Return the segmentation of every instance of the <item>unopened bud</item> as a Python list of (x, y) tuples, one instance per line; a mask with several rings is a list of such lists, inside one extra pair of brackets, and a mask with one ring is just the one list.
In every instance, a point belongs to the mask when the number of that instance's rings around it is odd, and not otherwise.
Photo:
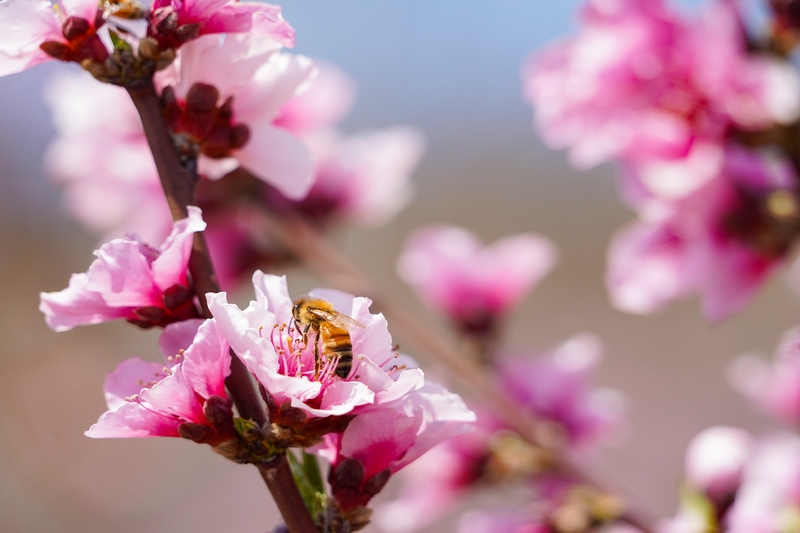
[(332, 484), (340, 488), (346, 488), (357, 489), (363, 480), (365, 473), (364, 465), (359, 460), (352, 458), (346, 458), (334, 468), (332, 479)]
[(204, 443), (218, 436), (217, 432), (211, 427), (204, 425), (191, 422), (187, 422), (179, 425), (178, 428), (179, 435), (183, 438), (199, 443)]
[(98, 63), (90, 59), (83, 60), (81, 63), (82, 68), (91, 74), (95, 78), (99, 80), (104, 81), (107, 77), (107, 72), (104, 64)]
[(41, 49), (50, 56), (61, 61), (70, 61), (73, 51), (68, 45), (57, 41), (45, 41), (40, 46)]
[(175, 309), (183, 305), (192, 299), (194, 293), (188, 288), (179, 284), (175, 284), (164, 291), (163, 301), (166, 308), (169, 309)]
[(178, 16), (174, 7), (169, 6), (165, 7), (162, 7), (155, 10), (152, 16), (152, 23), (157, 33), (173, 33), (177, 28)]
[(197, 24), (185, 24), (177, 28), (176, 32), (176, 36), (181, 42), (185, 42), (197, 38), (199, 34), (200, 26)]
[(154, 38), (150, 37), (145, 37), (140, 41), (138, 50), (139, 56), (146, 59), (155, 60), (159, 58), (160, 54), (158, 42)]
[(85, 19), (77, 17), (68, 17), (62, 25), (62, 32), (65, 38), (69, 41), (82, 37), (88, 33), (91, 28), (90, 23)]

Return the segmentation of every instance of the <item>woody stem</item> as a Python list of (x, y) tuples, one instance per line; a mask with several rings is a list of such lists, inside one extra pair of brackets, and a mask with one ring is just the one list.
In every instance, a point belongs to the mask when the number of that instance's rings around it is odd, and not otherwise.
[[(196, 204), (196, 192), (199, 176), (185, 167), (174, 146), (172, 138), (162, 113), (161, 101), (152, 81), (148, 80), (126, 88), (140, 116), (145, 133), (173, 219), (178, 220), (188, 217), (188, 206)], [(292, 533), (319, 533), (317, 528), (305, 505), (293, 478), (285, 455), (281, 455), (270, 462), (257, 466), (289, 528)], [(267, 421), (266, 410), (246, 368), (237, 357), (231, 357), (231, 375), (226, 380), (226, 385), (241, 417), (252, 420), (262, 427)], [(203, 234), (196, 232), (189, 264), (189, 272), (205, 318), (211, 318), (206, 299), (206, 293), (219, 292), (220, 288)]]

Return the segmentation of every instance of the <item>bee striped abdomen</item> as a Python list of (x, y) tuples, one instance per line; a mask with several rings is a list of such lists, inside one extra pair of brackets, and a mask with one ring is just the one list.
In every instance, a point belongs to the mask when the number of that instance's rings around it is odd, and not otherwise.
[(352, 367), (353, 353), (351, 338), (347, 329), (338, 327), (324, 321), (320, 326), (321, 343), (323, 348), (323, 352), (330, 357), (338, 357), (335, 370), (335, 374), (339, 377), (344, 379), (348, 376)]

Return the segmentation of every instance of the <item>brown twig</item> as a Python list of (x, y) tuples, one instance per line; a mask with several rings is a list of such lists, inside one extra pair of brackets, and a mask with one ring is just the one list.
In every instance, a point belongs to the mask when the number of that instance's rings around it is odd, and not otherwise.
[[(447, 365), (455, 375), (479, 394), (496, 415), (500, 417), (524, 439), (538, 447), (554, 452), (556, 458), (554, 467), (566, 475), (578, 481), (607, 491), (608, 483), (602, 483), (568, 458), (547, 439), (541, 428), (545, 426), (529, 413), (521, 411), (518, 405), (486, 378), (486, 372), (468, 356), (462, 353), (444, 338), (411, 313), (384, 296), (370, 278), (352, 263), (299, 216), (287, 211), (278, 215), (261, 208), (260, 212), (265, 218), (266, 226), (282, 245), (320, 277), (338, 289), (370, 297), (396, 328), (403, 331), (428, 353)], [(646, 533), (654, 532), (653, 519), (643, 513), (628, 511), (620, 518)]]
[[(176, 150), (162, 113), (161, 101), (151, 80), (126, 88), (140, 116), (173, 219), (187, 218), (187, 207), (196, 203), (196, 189), (200, 178), (183, 165)], [(259, 464), (258, 468), (289, 528), (292, 533), (319, 533), (303, 501), (284, 454), (267, 463)], [(233, 399), (240, 416), (254, 421), (262, 427), (267, 420), (265, 408), (258, 393), (254, 387), (248, 371), (237, 357), (232, 357), (231, 374), (226, 380), (226, 385)], [(210, 292), (219, 292), (220, 289), (203, 234), (196, 232), (189, 267), (189, 271), (205, 317), (211, 318), (205, 295)]]

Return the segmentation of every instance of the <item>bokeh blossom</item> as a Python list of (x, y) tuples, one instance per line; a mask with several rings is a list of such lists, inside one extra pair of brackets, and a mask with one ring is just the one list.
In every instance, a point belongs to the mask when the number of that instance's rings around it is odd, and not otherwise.
[[(800, 79), (792, 66), (766, 56), (748, 52), (741, 21), (733, 2), (713, 2), (698, 19), (689, 19), (661, 1), (616, 0), (612, 1), (590, 0), (581, 12), (581, 33), (534, 56), (525, 67), (526, 96), (535, 105), (537, 126), (548, 145), (554, 148), (569, 147), (572, 163), (585, 167), (615, 158), (635, 166), (647, 187), (658, 194), (683, 195), (702, 185), (718, 171), (725, 140), (731, 127), (749, 130), (763, 129), (776, 122), (788, 123), (800, 113)], [(664, 167), (687, 160), (699, 160), (692, 175), (683, 177), (679, 172), (663, 172)]]
[(415, 289), (422, 300), (432, 308), (443, 313), (455, 323), (467, 331), (491, 330), (498, 320), (515, 308), (542, 277), (547, 274), (555, 262), (557, 255), (554, 245), (545, 238), (531, 234), (523, 234), (506, 237), (488, 246), (481, 244), (475, 236), (465, 229), (442, 225), (420, 229), (408, 237), (397, 263), (397, 269), (401, 277)]
[(189, 282), (187, 271), (194, 233), (205, 230), (206, 225), (198, 208), (190, 206), (188, 218), (174, 222), (172, 233), (160, 248), (156, 249), (133, 236), (112, 240), (94, 253), (97, 257), (86, 272), (72, 275), (67, 288), (59, 292), (41, 294), (40, 310), (44, 313), (47, 324), (56, 331), (65, 331), (79, 325), (88, 325), (116, 319), (124, 319), (143, 327), (162, 326), (172, 322), (200, 317)]
[(722, 169), (713, 179), (682, 198), (672, 199), (650, 194), (642, 188), (635, 175), (625, 175), (623, 182), (627, 199), (638, 211), (639, 219), (620, 231), (614, 238), (609, 249), (606, 282), (612, 302), (619, 309), (636, 313), (652, 313), (672, 300), (694, 292), (699, 293), (704, 315), (710, 320), (719, 320), (744, 307), (772, 272), (782, 266), (799, 227), (796, 197), (793, 187), (795, 175), (786, 161), (769, 158), (731, 145), (726, 152)]
[[(376, 508), (376, 520), (386, 531), (405, 532), (423, 528), (444, 515), (471, 489), (498, 486), (509, 481), (521, 481), (540, 492), (561, 494), (569, 482), (548, 473), (549, 454), (526, 442), (492, 411), (474, 406), (479, 415), (475, 431), (451, 439), (436, 447), (407, 469), (402, 477), (405, 483), (397, 499)], [(533, 357), (516, 354), (497, 357), (497, 385), (525, 412), (538, 420), (540, 438), (549, 447), (563, 450), (581, 460), (588, 460), (600, 445), (618, 435), (623, 425), (624, 400), (617, 391), (594, 388), (593, 376), (601, 356), (601, 348), (597, 339), (587, 333), (574, 337), (544, 356)]]
[(754, 403), (761, 410), (776, 419), (797, 427), (800, 423), (800, 330), (795, 328), (785, 333), (774, 355), (774, 360), (771, 365), (756, 355), (745, 355), (736, 360), (730, 370), (730, 375), (734, 386)]

